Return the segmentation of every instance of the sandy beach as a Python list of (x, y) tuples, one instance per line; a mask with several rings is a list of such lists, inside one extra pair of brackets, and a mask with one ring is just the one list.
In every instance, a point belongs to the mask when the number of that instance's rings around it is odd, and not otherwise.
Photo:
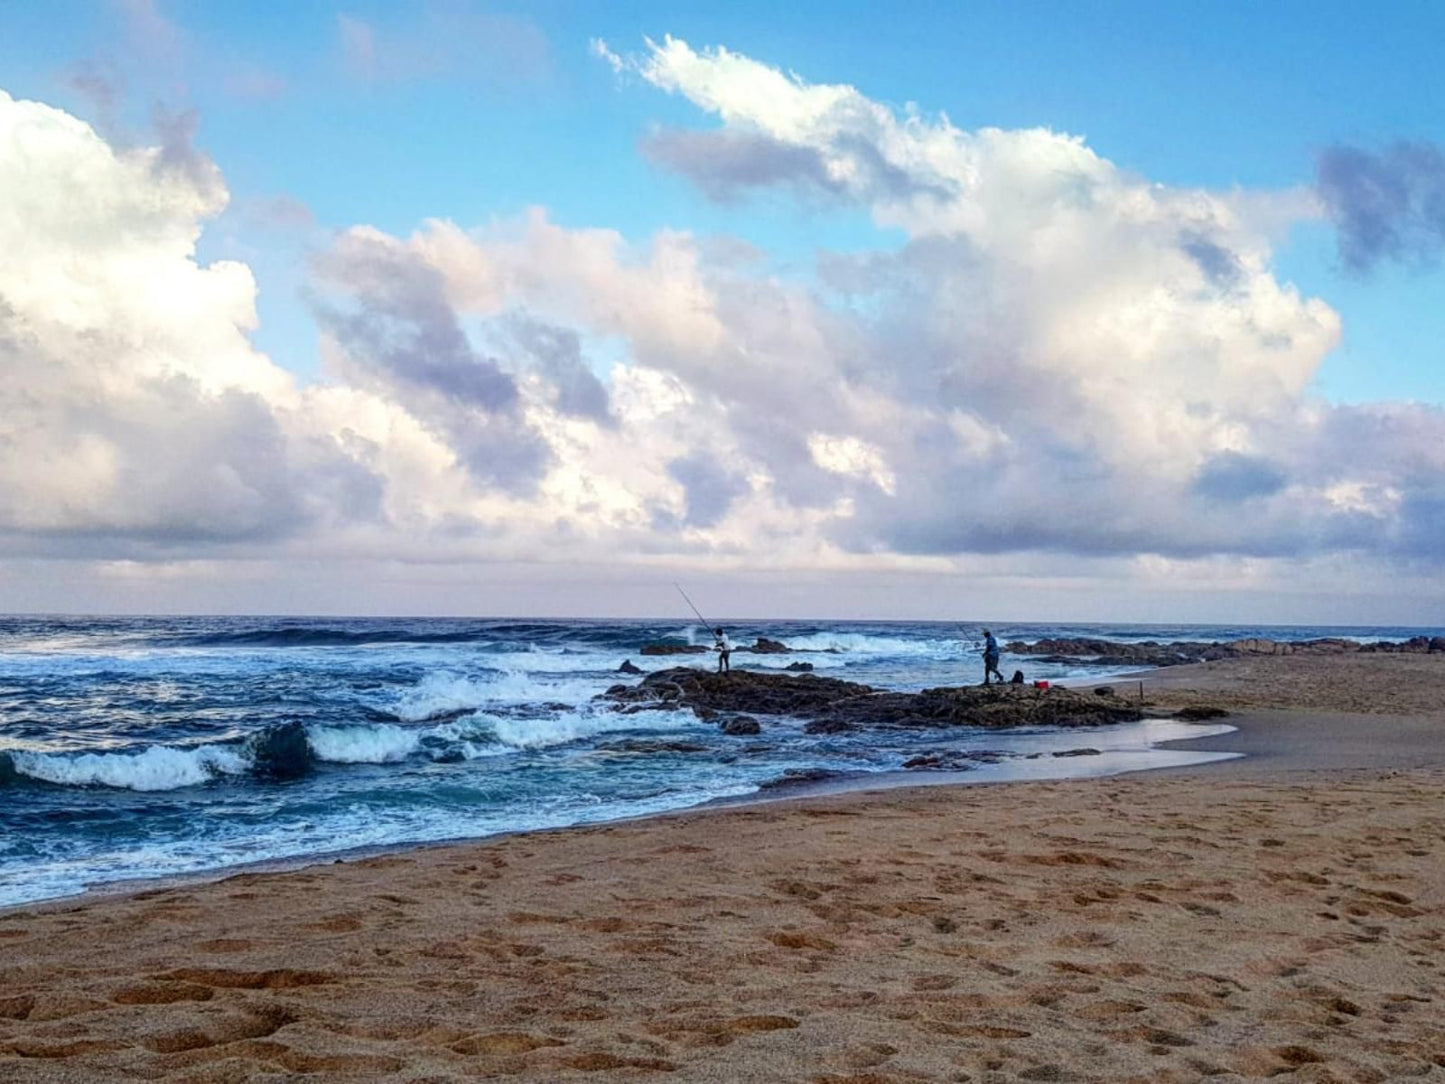
[(900, 789), (795, 800), (417, 850), (356, 861), (23, 908), (0, 914), (0, 1079), (19, 1081), (473, 1080), (643, 1079), (888, 1084), (907, 1081), (1183, 1081), (1281, 1076), (1300, 1081), (1388, 1081), (1445, 1077), (1445, 657), (1250, 658), (1160, 671), (1144, 677), (1146, 698), (1161, 709), (1209, 703), (1231, 709), (1238, 732), (1197, 744), (1250, 756), (1204, 767), (1083, 781)]

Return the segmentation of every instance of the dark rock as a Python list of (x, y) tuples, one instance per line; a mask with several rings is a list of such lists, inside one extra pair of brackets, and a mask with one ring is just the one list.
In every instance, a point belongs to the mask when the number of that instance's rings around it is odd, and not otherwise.
[(814, 664), (807, 662), (791, 662), (785, 669), (789, 671), (798, 672), (812, 672), (814, 669)]
[(473, 707), (443, 709), (414, 720), (415, 722), (433, 724), (449, 722), (472, 714), (477, 710)]
[(683, 645), (660, 643), (653, 643), (642, 646), (639, 653), (644, 656), (662, 656), (686, 654), (702, 654), (708, 651), (707, 647), (699, 645)]
[(707, 747), (700, 744), (678, 740), (658, 739), (622, 739), (598, 744), (597, 749), (610, 752), (634, 754), (685, 753), (707, 752)]
[[(293, 780), (308, 774), (315, 762), (303, 723), (291, 721), (266, 729), (253, 741), (254, 769), (257, 775), (270, 780)], [(4, 781), (3, 767), (9, 760), (0, 755), (0, 782)]]
[(982, 763), (993, 764), (1018, 755), (1007, 751), (987, 750), (978, 750), (965, 752), (958, 755), (971, 760)]
[(1101, 686), (1095, 688), (1094, 691), (1095, 695), (1102, 696), (1115, 696), (1115, 689), (1111, 686)]
[(1088, 638), (1046, 638), (1033, 643), (1013, 641), (1005, 647), (1011, 654), (1035, 656), (1044, 661), (1065, 663), (1086, 660), (1102, 665), (1137, 666), (1164, 666), (1247, 657), (1308, 655), (1317, 656), (1359, 653), (1418, 653), (1445, 652), (1445, 637), (1416, 636), (1402, 642), (1379, 641), (1364, 643), (1344, 638), (1328, 637), (1296, 642), (1259, 638), (1248, 638), (1227, 642), (1188, 641), (1124, 643)]
[(861, 773), (858, 773), (819, 768), (808, 768), (804, 769), (786, 769), (781, 777), (759, 784), (759, 790), (771, 790), (850, 778)]
[(1230, 714), (1227, 710), (1211, 705), (1191, 705), (1176, 711), (1174, 718), (1190, 721), (1200, 721), (1225, 717)]
[(757, 720), (748, 716), (737, 716), (723, 722), (720, 726), (722, 733), (731, 736), (753, 736), (761, 733), (761, 726)]
[(624, 661), (618, 669), (618, 672), (633, 675), (640, 675), (645, 672), (635, 665), (629, 659)]
[(1080, 748), (1053, 752), (1051, 755), (1056, 758), (1086, 756), (1101, 755), (1100, 750), (1092, 748)]
[(751, 649), (754, 653), (788, 653), (791, 649), (781, 642), (762, 637), (758, 637)]
[(915, 756), (904, 762), (902, 768), (906, 770), (968, 771), (974, 767), (967, 759), (956, 754), (944, 753), (932, 753)]
[(1090, 726), (1142, 718), (1139, 708), (1112, 697), (1088, 696), (1072, 690), (1000, 686), (927, 689), (916, 693), (882, 692), (865, 685), (815, 675), (742, 672), (720, 675), (699, 669), (674, 668), (647, 675), (640, 684), (624, 691), (601, 694), (624, 710), (649, 703), (742, 714), (789, 716), (820, 724), (815, 733), (838, 732), (845, 728), (839, 725), (913, 728), (1045, 726)]
[(812, 720), (805, 725), (804, 732), (808, 734), (832, 734), (854, 732), (860, 729), (857, 724), (830, 718)]

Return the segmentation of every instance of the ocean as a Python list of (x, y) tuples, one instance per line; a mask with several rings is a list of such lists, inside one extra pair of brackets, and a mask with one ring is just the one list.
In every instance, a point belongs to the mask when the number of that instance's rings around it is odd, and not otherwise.
[[(638, 652), (646, 642), (711, 643), (699, 624), (649, 621), (155, 617), (0, 617), (0, 907), (57, 897), (128, 879), (174, 876), (365, 849), (615, 820), (754, 795), (791, 772), (819, 768), (858, 782), (893, 780), (909, 757), (937, 751), (991, 752), (963, 781), (1097, 775), (1206, 760), (1218, 755), (1157, 748), (1157, 743), (1201, 731), (1164, 719), (1093, 729), (890, 731), (808, 736), (797, 722), (766, 718), (758, 738), (729, 737), (685, 711), (661, 710), (623, 715), (593, 698), (614, 683), (640, 681), (617, 673), (625, 658), (647, 672), (675, 665), (712, 666), (712, 656), (646, 657)], [(806, 660), (818, 673), (900, 691), (977, 682), (981, 676), (977, 622), (729, 622), (735, 646), (765, 636), (788, 644), (792, 655), (734, 654), (736, 668), (778, 669)], [(1146, 640), (1308, 639), (1325, 636), (1399, 640), (1440, 629), (994, 624), (1000, 642), (1058, 637)], [(1045, 663), (1005, 653), (1001, 669), (1055, 681), (1118, 678), (1120, 669)], [(1085, 745), (1100, 755), (1052, 757)]]

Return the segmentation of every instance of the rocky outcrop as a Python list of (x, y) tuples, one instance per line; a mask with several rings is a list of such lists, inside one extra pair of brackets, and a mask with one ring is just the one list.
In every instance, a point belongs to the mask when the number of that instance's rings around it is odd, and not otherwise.
[(644, 656), (661, 656), (705, 653), (710, 650), (708, 647), (699, 645), (685, 645), (662, 643), (650, 643), (641, 647), (639, 653)]
[[(699, 645), (689, 645), (658, 642), (644, 645), (640, 650), (640, 654), (655, 656), (694, 654), (703, 654), (712, 650), (711, 646)], [(753, 645), (740, 645), (732, 649), (734, 654), (742, 653), (771, 654), (791, 653), (793, 650), (784, 643), (764, 637), (758, 637)]]
[(1229, 716), (1229, 711), (1220, 707), (1211, 705), (1189, 705), (1175, 712), (1174, 718), (1194, 722), (1205, 721)]
[(762, 653), (766, 654), (777, 653), (788, 653), (791, 649), (781, 642), (763, 637), (758, 637), (751, 649), (754, 653)]
[(674, 668), (651, 674), (635, 686), (615, 685), (601, 696), (622, 711), (647, 710), (654, 707), (688, 707), (701, 716), (721, 712), (794, 717), (807, 720), (810, 733), (832, 733), (869, 727), (913, 728), (1051, 726), (1092, 726), (1142, 718), (1137, 707), (1115, 696), (1087, 695), (1064, 688), (1039, 689), (1020, 686), (937, 688), (914, 693), (880, 691), (861, 684), (807, 674), (774, 674), (751, 672), (715, 673), (691, 668)]
[(1006, 650), (1015, 655), (1042, 656), (1041, 661), (1072, 662), (1086, 660), (1101, 665), (1140, 666), (1165, 666), (1242, 657), (1290, 655), (1332, 655), (1354, 653), (1445, 653), (1445, 637), (1418, 636), (1403, 642), (1379, 641), (1364, 643), (1342, 638), (1321, 638), (1304, 641), (1280, 641), (1264, 638), (1249, 638), (1226, 642), (1189, 641), (1124, 643), (1086, 638), (1045, 639), (1032, 643), (1014, 641), (1006, 645)]
[(754, 736), (761, 733), (761, 726), (757, 720), (748, 716), (737, 716), (727, 720), (720, 724), (720, 729), (723, 734), (731, 736)]
[(619, 666), (618, 671), (620, 673), (632, 675), (640, 675), (645, 672), (639, 668), (628, 659)]

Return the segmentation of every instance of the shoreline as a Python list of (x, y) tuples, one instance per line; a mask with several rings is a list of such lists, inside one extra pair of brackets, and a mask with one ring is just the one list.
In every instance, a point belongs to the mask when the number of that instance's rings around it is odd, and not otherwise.
[[(1177, 674), (1151, 694), (1161, 711), (1176, 697), (1262, 703), (1225, 721), (1238, 730), (1179, 743), (1234, 745), (1255, 755), (1199, 767), (998, 786), (918, 785), (702, 807), (629, 820), (401, 849), (343, 862), (30, 905), (0, 913), (0, 1078), (18, 1083), (149, 1079), (186, 1084), (251, 1084), (274, 1079), (455, 1081), (500, 1076), (547, 1084), (628, 1078), (724, 1084), (748, 1080), (810, 1084), (1013, 1083), (1179, 1084), (1217, 1076), (1257, 1079), (1286, 1074), (1303, 1084), (1431, 1078), (1445, 1068), (1445, 808), (1445, 712), (1353, 712), (1356, 703), (1399, 708), (1429, 700), (1445, 682), (1445, 664), (1379, 696), (1356, 688), (1376, 670), (1346, 667), (1327, 681), (1279, 662), (1260, 668)], [(1301, 683), (1333, 707), (1285, 711), (1269, 706)]]
[[(1034, 778), (979, 778), (972, 772), (940, 771), (924, 773), (900, 770), (795, 784), (777, 793), (757, 791), (745, 795), (710, 799), (673, 809), (601, 821), (436, 840), (407, 841), (256, 861), (180, 874), (137, 877), (95, 884), (78, 893), (0, 906), (0, 920), (14, 913), (56, 907), (78, 907), (156, 890), (218, 884), (236, 876), (283, 874), (382, 857), (491, 844), (495, 842), (763, 806), (821, 801), (855, 795), (875, 796), (944, 787), (994, 788), (1046, 783), (1064, 785), (1131, 776), (1170, 776), (1278, 780), (1322, 773), (1445, 767), (1445, 727), (1427, 717), (1368, 716), (1262, 710), (1210, 722), (1188, 724), (1210, 733), (1158, 742), (1150, 748), (1218, 755), (1192, 764), (1127, 767), (1105, 773)], [(1382, 722), (1389, 733), (1362, 737), (1361, 728)]]
[[(414, 840), (267, 859), (183, 873), (136, 877), (96, 883), (77, 893), (0, 906), (0, 918), (16, 912), (51, 906), (79, 906), (161, 888), (214, 884), (233, 876), (291, 872), (421, 850), (482, 845), (495, 841), (760, 805), (799, 802), (862, 793), (883, 793), (942, 787), (994, 787), (1044, 781), (1064, 783), (1137, 775), (1192, 777), (1203, 771), (1216, 778), (1281, 779), (1331, 771), (1445, 766), (1445, 722), (1432, 726), (1432, 715), (1419, 713), (1422, 697), (1401, 696), (1384, 699), (1382, 707), (1415, 709), (1413, 713), (1370, 714), (1290, 708), (1236, 710), (1214, 723), (1193, 724), (1204, 728), (1231, 727), (1232, 731), (1157, 742), (1149, 748), (1215, 756), (1192, 764), (1127, 767), (1106, 773), (995, 779), (980, 778), (972, 772), (898, 770), (787, 785), (778, 792), (757, 791), (614, 820), (433, 840)], [(1326, 697), (1339, 697), (1341, 691), (1319, 677), (1338, 677), (1343, 669), (1380, 668), (1379, 659), (1395, 660), (1394, 669), (1431, 676), (1423, 702), (1445, 706), (1445, 662), (1414, 656), (1282, 657), (1230, 660), (1140, 670), (1112, 678), (1113, 685), (1140, 685), (1145, 702), (1156, 712), (1199, 703), (1271, 702), (1272, 690), (1240, 692), (1240, 685), (1256, 679), (1260, 671), (1299, 675), (1303, 663), (1311, 690), (1323, 687)], [(1065, 687), (1085, 688), (1112, 683), (1103, 679), (1077, 680)]]
[[(947, 787), (999, 787), (1039, 782), (1066, 783), (1144, 773), (1186, 771), (1244, 756), (1237, 751), (1208, 749), (1197, 752), (1218, 756), (1189, 765), (1146, 765), (1093, 774), (999, 778), (980, 778), (972, 771), (908, 771), (901, 769), (803, 782), (741, 795), (704, 799), (691, 805), (630, 816), (551, 827), (505, 831), (492, 834), (369, 845), (288, 857), (270, 858), (183, 873), (131, 877), (96, 883), (79, 892), (31, 901), (0, 905), (0, 920), (15, 912), (117, 899), (155, 890), (215, 884), (240, 875), (291, 873), (321, 867), (419, 851), (489, 844), (496, 841), (614, 825), (641, 823), (685, 815), (844, 796)], [(1145, 753), (1204, 740), (1214, 734), (1153, 743)], [(1220, 729), (1216, 723), (1187, 724), (1214, 731)]]

